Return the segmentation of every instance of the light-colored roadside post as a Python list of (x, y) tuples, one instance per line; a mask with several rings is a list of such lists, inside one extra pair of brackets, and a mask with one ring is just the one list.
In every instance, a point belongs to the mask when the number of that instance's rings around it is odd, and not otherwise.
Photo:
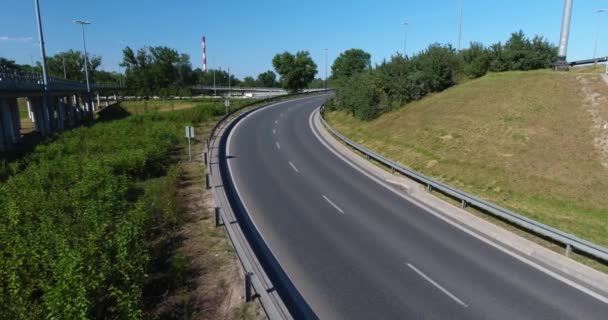
[(228, 115), (229, 111), (230, 104), (230, 100), (228, 98), (224, 100), (225, 112), (226, 115)]
[(188, 147), (189, 161), (192, 161), (191, 148), (191, 139), (195, 138), (194, 132), (194, 128), (191, 126), (186, 126), (185, 129), (185, 136), (188, 140)]

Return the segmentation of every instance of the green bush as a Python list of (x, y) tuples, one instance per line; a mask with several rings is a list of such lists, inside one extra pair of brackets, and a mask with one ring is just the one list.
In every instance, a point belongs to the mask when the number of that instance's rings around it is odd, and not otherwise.
[(361, 73), (345, 74), (335, 79), (332, 84), (338, 94), (330, 107), (346, 109), (358, 118), (366, 120), (372, 119), (396, 106), (420, 99), (429, 93), (442, 91), (454, 85), (462, 78), (479, 78), (489, 71), (530, 70), (550, 67), (557, 58), (557, 48), (541, 37), (534, 37), (531, 41), (521, 32), (513, 33), (505, 45), (497, 43), (487, 48), (479, 43), (473, 42), (468, 49), (457, 52), (449, 45), (432, 44), (426, 49), (410, 58), (399, 55), (393, 56), (390, 61), (385, 61), (371, 70)]
[[(175, 194), (163, 190), (173, 190), (180, 173), (171, 169), (170, 152), (180, 143), (184, 124), (205, 120), (217, 112), (201, 107), (172, 113), (140, 115), (65, 132), (54, 141), (38, 146), (35, 151), (23, 160), (23, 169), (11, 175), (0, 187), (0, 298), (0, 319), (137, 319), (142, 317), (142, 288), (145, 281), (147, 264), (150, 257), (145, 235), (153, 227), (174, 225), (176, 220), (175, 205)], [(147, 180), (164, 175), (166, 183), (157, 188), (146, 188)]]

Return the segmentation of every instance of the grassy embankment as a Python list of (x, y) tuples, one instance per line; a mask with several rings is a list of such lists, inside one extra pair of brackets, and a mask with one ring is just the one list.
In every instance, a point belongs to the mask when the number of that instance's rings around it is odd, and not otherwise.
[(330, 123), (338, 130), (352, 139), (407, 166), (471, 193), (537, 220), (608, 247), (608, 167), (601, 165), (608, 155), (603, 154), (595, 143), (608, 130), (598, 127), (598, 121), (608, 120), (608, 86), (599, 75), (580, 69), (572, 73), (555, 73), (550, 71), (514, 72), (490, 74), (412, 103), (369, 122), (359, 121), (345, 112), (332, 112), (327, 114)]
[[(226, 316), (232, 309), (222, 309), (226, 295), (232, 295), (230, 281), (234, 281), (235, 271), (225, 271), (231, 260), (230, 247), (220, 230), (214, 229), (209, 213), (202, 206), (191, 206), (192, 201), (201, 203), (200, 189), (203, 184), (201, 170), (185, 162), (182, 132), (185, 124), (205, 124), (197, 128), (197, 133), (203, 136), (212, 124), (212, 120), (223, 113), (224, 109), (200, 105), (189, 110), (133, 116), (68, 131), (39, 146), (24, 158), (4, 166), (4, 181), (0, 182), (0, 273), (0, 319), (38, 319), (47, 318), (70, 319), (93, 318), (156, 318), (185, 319), (196, 315), (204, 317)], [(237, 308), (237, 312), (247, 312), (247, 308)]]

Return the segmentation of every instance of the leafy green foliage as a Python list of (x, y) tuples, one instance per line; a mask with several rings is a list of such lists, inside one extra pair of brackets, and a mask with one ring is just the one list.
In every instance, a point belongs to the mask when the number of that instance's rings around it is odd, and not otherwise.
[(371, 68), (371, 55), (368, 53), (360, 49), (350, 49), (341, 53), (336, 59), (331, 67), (332, 71), (332, 77), (337, 78), (346, 77), (350, 77), (354, 75), (365, 71)]
[(123, 51), (123, 63), (120, 65), (126, 67), (126, 83), (129, 90), (132, 94), (147, 97), (159, 93), (163, 96), (166, 96), (176, 92), (194, 83), (196, 78), (187, 54), (179, 54), (176, 50), (162, 46), (141, 48), (136, 52), (128, 46)]
[(257, 81), (260, 86), (269, 88), (276, 87), (280, 84), (277, 82), (276, 75), (271, 69), (267, 71), (259, 74), (257, 78)]
[[(174, 223), (174, 214), (166, 208), (172, 205), (156, 203), (160, 197), (149, 195), (150, 190), (141, 186), (149, 179), (165, 175), (171, 164), (169, 154), (180, 142), (183, 125), (204, 120), (224, 111), (198, 107), (193, 109), (167, 113), (153, 113), (102, 123), (64, 133), (54, 141), (38, 146), (35, 151), (24, 159), (22, 169), (12, 175), (0, 187), (0, 297), (0, 319), (141, 319), (142, 287), (145, 281), (149, 255), (146, 240), (147, 231), (160, 225)], [(171, 199), (167, 192), (167, 202)]]
[(277, 54), (273, 59), (273, 66), (277, 72), (281, 76), (281, 80), (283, 87), (291, 92), (296, 92), (306, 88), (309, 83), (313, 80), (317, 72), (317, 66), (312, 59), (308, 51), (299, 51), (294, 55), (288, 52), (285, 52), (281, 54)]
[[(420, 99), (429, 93), (442, 91), (456, 84), (459, 79), (480, 77), (491, 71), (530, 70), (550, 67), (557, 58), (557, 48), (541, 37), (535, 37), (531, 40), (526, 37), (522, 31), (513, 33), (505, 45), (497, 43), (487, 48), (478, 42), (471, 43), (470, 47), (458, 53), (449, 45), (432, 44), (426, 49), (410, 58), (397, 55), (366, 72), (359, 68), (357, 73), (344, 72), (344, 70), (353, 70), (357, 68), (333, 67), (335, 80), (333, 84), (337, 92), (333, 107), (347, 109), (360, 119), (368, 120), (405, 103)], [(339, 56), (334, 66), (354, 65), (363, 66), (364, 55), (360, 52), (354, 54), (352, 48)], [(360, 64), (346, 63), (345, 60), (358, 60), (354, 58), (346, 59), (350, 56), (358, 56)], [(367, 75), (361, 77), (362, 72)]]

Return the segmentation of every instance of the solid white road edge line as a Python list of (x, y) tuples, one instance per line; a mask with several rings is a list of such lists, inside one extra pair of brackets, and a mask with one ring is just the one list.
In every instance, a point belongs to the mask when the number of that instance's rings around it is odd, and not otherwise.
[(328, 198), (327, 196), (323, 195), (321, 196), (338, 211), (343, 214), (344, 214), (344, 211)]
[(446, 289), (444, 288), (436, 282), (421, 271), (411, 264), (410, 263), (406, 263), (408, 267), (414, 271), (423, 278), (440, 290), (449, 297), (456, 302), (467, 309), (468, 305)]
[(466, 227), (457, 222), (451, 220), (433, 208), (412, 197), (405, 195), (401, 192), (395, 189), (378, 178), (360, 168), (344, 156), (339, 153), (327, 144), (319, 135), (315, 130), (313, 124), (313, 116), (318, 112), (318, 108), (309, 116), (309, 125), (313, 133), (322, 144), (331, 152), (358, 171), (400, 197), (415, 204), (421, 208), (447, 223), (474, 237), (512, 257), (531, 267), (536, 269), (552, 277), (557, 280), (562, 282), (604, 303), (608, 304), (608, 298), (596, 292), (557, 273), (546, 268), (516, 252), (500, 244), (474, 232)]

